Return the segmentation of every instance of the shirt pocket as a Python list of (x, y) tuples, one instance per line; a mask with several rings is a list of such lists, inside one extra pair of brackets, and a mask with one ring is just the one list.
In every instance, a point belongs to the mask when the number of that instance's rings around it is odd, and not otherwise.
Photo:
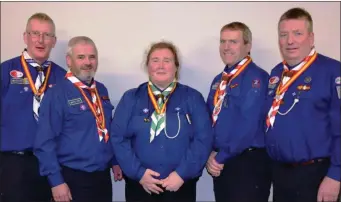
[(149, 134), (149, 130), (151, 126), (151, 116), (153, 112), (146, 108), (140, 108), (142, 109), (137, 109), (132, 111), (131, 117), (129, 121), (128, 129), (128, 133), (133, 135), (134, 136), (137, 134), (145, 132), (148, 134)]
[(192, 123), (191, 116), (187, 111), (180, 108), (181, 109), (177, 108), (171, 110), (167, 110), (166, 117), (165, 122), (166, 120), (166, 125), (165, 132), (166, 136), (171, 139), (178, 138), (192, 139), (193, 137)]

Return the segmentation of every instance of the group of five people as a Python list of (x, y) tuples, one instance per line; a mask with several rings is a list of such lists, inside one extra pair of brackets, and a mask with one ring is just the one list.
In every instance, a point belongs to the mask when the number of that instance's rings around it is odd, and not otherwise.
[(213, 79), (206, 102), (200, 92), (179, 82), (180, 63), (177, 48), (171, 43), (163, 41), (152, 44), (145, 58), (145, 67), (148, 73), (148, 80), (137, 87), (125, 92), (115, 109), (110, 100), (107, 88), (94, 78), (98, 67), (98, 50), (93, 40), (85, 36), (76, 36), (69, 41), (66, 57), (68, 71), (49, 60), (50, 51), (56, 45), (55, 26), (53, 20), (45, 13), (36, 13), (29, 18), (23, 37), (27, 47), (19, 56), (1, 63), (1, 95), (0, 202), (43, 201), (99, 201), (112, 201), (112, 184), (110, 170), (112, 169), (115, 181), (125, 179), (125, 196), (127, 201), (196, 201), (196, 185), (205, 168), (213, 178), (215, 201), (248, 202), (267, 202), (273, 184), (273, 200), (278, 202), (295, 201), (337, 201), (340, 188), (340, 97), (341, 91), (340, 62), (318, 53), (314, 46), (313, 22), (309, 13), (301, 8), (292, 8), (282, 15), (278, 24), (279, 45), (283, 60), (269, 74), (253, 62), (251, 55), (252, 34), (248, 26), (241, 22), (231, 22), (221, 28), (219, 51), (225, 68)]

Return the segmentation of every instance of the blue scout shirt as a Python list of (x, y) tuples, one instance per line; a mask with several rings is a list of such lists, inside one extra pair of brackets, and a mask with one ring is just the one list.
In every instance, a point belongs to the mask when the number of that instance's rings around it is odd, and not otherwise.
[[(282, 105), (280, 105), (279, 112), (286, 113), (293, 104), (295, 98), (299, 98), (299, 102), (285, 115), (277, 114), (275, 120), (273, 128), (270, 127), (266, 135), (266, 144), (268, 152), (272, 159), (277, 161), (290, 163), (305, 162), (316, 158), (331, 157), (331, 165), (327, 175), (331, 178), (340, 181), (340, 161), (341, 157), (340, 152), (340, 86), (340, 62), (319, 54), (316, 59), (307, 70), (300, 75), (294, 83), (289, 87), (284, 96)], [(271, 107), (275, 92), (280, 81), (268, 85), (268, 98), (266, 114)], [(283, 64), (279, 63), (271, 72), (270, 81), (280, 80), (283, 69)], [(304, 86), (308, 86), (308, 90), (298, 90), (299, 86)]]
[[(95, 118), (88, 105), (81, 93), (68, 79), (64, 79), (61, 83), (53, 87), (45, 96), (41, 106), (39, 116), (40, 116), (38, 130), (35, 142), (35, 147), (34, 151), (39, 160), (40, 166), (40, 175), (47, 176), (52, 187), (65, 183), (60, 171), (61, 165), (75, 169), (90, 172), (107, 169), (112, 165), (110, 161), (115, 161), (112, 147), (109, 140), (106, 144), (104, 138), (100, 143)], [(112, 118), (112, 113), (113, 107), (109, 99), (106, 87), (101, 83), (96, 81), (96, 85), (102, 104), (105, 116), (106, 127), (110, 133), (110, 125)], [(90, 90), (85, 89), (83, 90), (91, 102)]]
[[(171, 172), (176, 171), (179, 176), (185, 181), (200, 176), (211, 151), (212, 145), (212, 134), (211, 123), (205, 102), (201, 94), (193, 88), (178, 83), (176, 88), (170, 96), (166, 110), (166, 128), (150, 143), (151, 114), (155, 111), (148, 95), (147, 87), (148, 83), (144, 83), (137, 88), (132, 89), (125, 92), (116, 109), (113, 120), (111, 130), (112, 141), (117, 160), (123, 171), (129, 178), (140, 181), (147, 168), (160, 173), (160, 179), (166, 178)], [(178, 136), (172, 139), (166, 137), (165, 129), (169, 137), (174, 137), (179, 130)]]
[[(215, 158), (218, 163), (222, 164), (227, 160), (241, 153), (246, 149), (251, 147), (264, 148), (264, 131), (263, 129), (264, 113), (263, 109), (265, 105), (268, 77), (268, 73), (252, 62), (235, 78), (231, 81), (230, 85), (226, 87), (226, 95), (223, 102), (221, 111), (214, 127), (214, 150), (218, 151), (218, 152)], [(216, 91), (219, 87), (221, 79), (221, 72), (213, 80), (207, 100), (207, 104), (211, 115), (214, 108), (213, 99)], [(230, 68), (225, 67), (224, 71), (230, 73), (237, 65), (238, 63)]]
[[(20, 61), (21, 56), (19, 56), (6, 61), (1, 64), (1, 132), (0, 151), (17, 151), (32, 150), (37, 128), (37, 122), (34, 117), (33, 106), (33, 93), (29, 85), (27, 78)], [(49, 91), (51, 87), (61, 81), (65, 77), (66, 72), (63, 68), (52, 62), (51, 63), (51, 71), (45, 93)], [(34, 83), (38, 75), (37, 69), (28, 64), (27, 64)], [(46, 69), (44, 73), (46, 77)]]

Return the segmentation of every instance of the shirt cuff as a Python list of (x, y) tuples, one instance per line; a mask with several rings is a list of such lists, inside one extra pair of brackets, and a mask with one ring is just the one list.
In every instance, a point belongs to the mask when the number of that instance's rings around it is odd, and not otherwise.
[(118, 163), (115, 156), (112, 158), (112, 166), (118, 165)]
[(341, 173), (341, 167), (339, 166), (331, 165), (328, 171), (327, 175), (328, 177), (340, 182), (341, 176), (340, 171)]
[(58, 172), (54, 173), (48, 176), (48, 180), (50, 185), (52, 186), (50, 187), (54, 187), (64, 183), (64, 180), (62, 175), (61, 172)]
[(220, 150), (215, 157), (215, 160), (220, 164), (224, 164), (226, 160), (228, 157), (227, 153), (221, 150)]
[(142, 178), (146, 170), (145, 168), (141, 167), (140, 167), (138, 171), (136, 176), (136, 180), (139, 182)]

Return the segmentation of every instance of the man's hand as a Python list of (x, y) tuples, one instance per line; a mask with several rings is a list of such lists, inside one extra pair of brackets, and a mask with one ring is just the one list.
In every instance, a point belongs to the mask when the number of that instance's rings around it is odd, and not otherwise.
[(112, 170), (114, 177), (114, 181), (117, 182), (115, 181), (120, 181), (124, 178), (123, 177), (122, 171), (119, 165), (116, 165), (112, 166)]
[(162, 184), (161, 180), (153, 178), (155, 177), (159, 177), (160, 175), (160, 174), (150, 169), (146, 169), (146, 170), (143, 176), (140, 181), (140, 183), (143, 187), (146, 192), (150, 194), (151, 194), (151, 192), (158, 194), (164, 191), (158, 186), (156, 185), (160, 184), (160, 185)]
[(320, 185), (318, 192), (317, 201), (320, 202), (336, 202), (339, 194), (340, 186), (340, 182), (326, 176)]
[(222, 168), (223, 170), (224, 164), (219, 164), (215, 159), (215, 155), (216, 157), (217, 152), (213, 151), (214, 152), (211, 152), (210, 156), (206, 164), (206, 168), (209, 173), (210, 174), (215, 177), (217, 177), (220, 175)]
[(52, 193), (54, 200), (54, 201), (59, 202), (68, 202), (72, 200), (72, 198), (71, 193), (67, 184), (65, 183), (58, 185), (52, 188)]
[(165, 189), (169, 191), (173, 191), (175, 192), (183, 185), (184, 181), (177, 173), (178, 172), (173, 171), (173, 172), (169, 174), (169, 175), (166, 179), (162, 180), (162, 185)]

